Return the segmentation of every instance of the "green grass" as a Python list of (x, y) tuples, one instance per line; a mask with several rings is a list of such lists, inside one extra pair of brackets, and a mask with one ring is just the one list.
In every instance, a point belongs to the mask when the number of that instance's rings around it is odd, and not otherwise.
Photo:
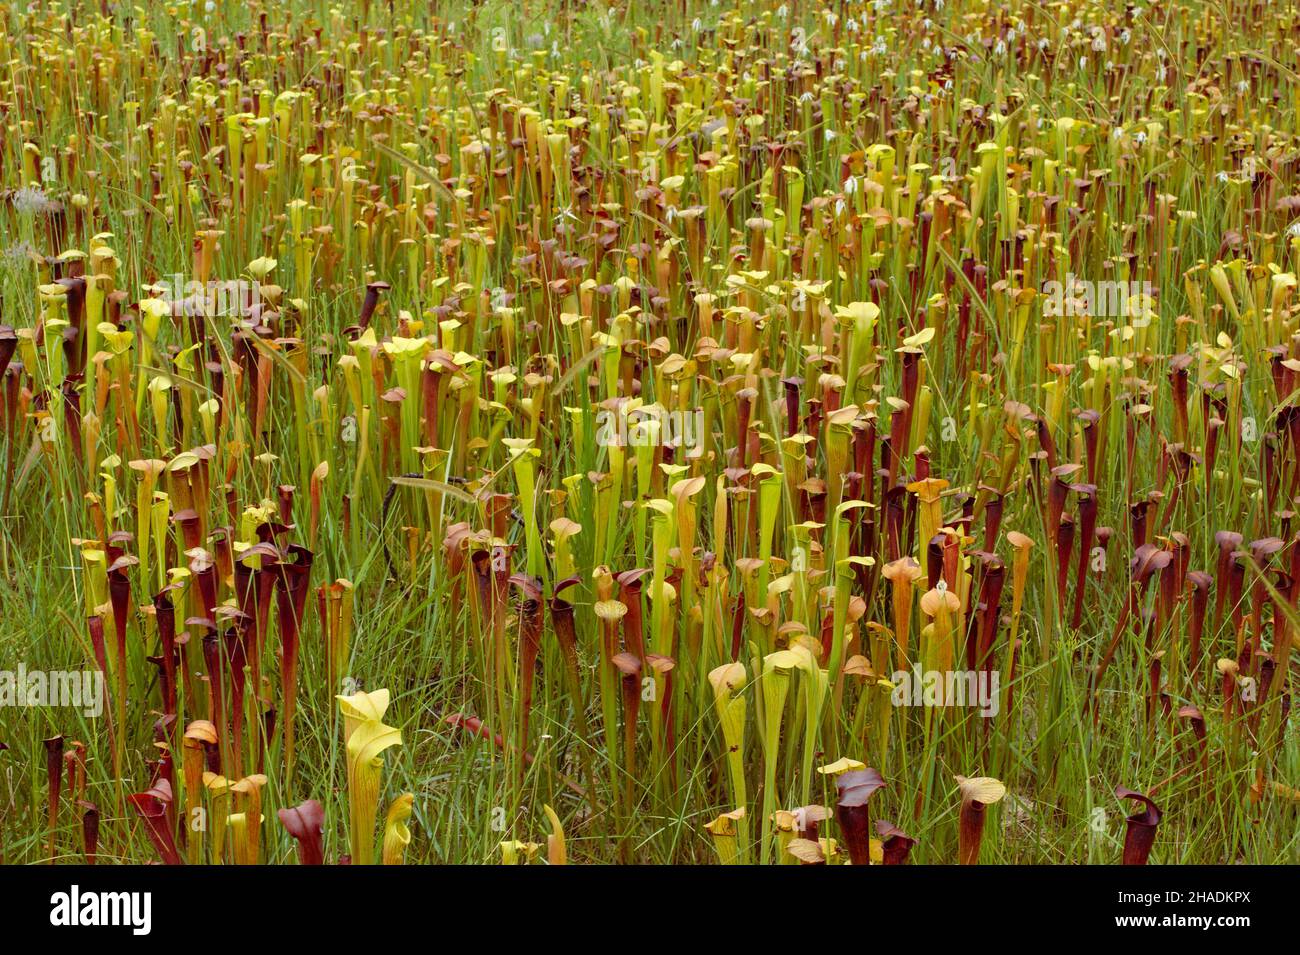
[[(939, 61), (921, 43), (962, 44), (971, 31), (1008, 23), (969, 3), (881, 12), (868, 22), (870, 4), (835, 5), (843, 19), (864, 16), (861, 28), (833, 39), (834, 29), (809, 4), (376, 4), (333, 15), (325, 4), (294, 0), (274, 53), (249, 55), (240, 92), (314, 87), (342, 77), (348, 93), (269, 141), (275, 174), (247, 208), (232, 208), (227, 182), (198, 148), (198, 124), (183, 117), (196, 176), (227, 184), (226, 195), (155, 191), (148, 174), (176, 175), (176, 142), (148, 142), (124, 104), (165, 130), (168, 98), (195, 97), (208, 84), (215, 118), (209, 148), (225, 144), (224, 96), (192, 29), (202, 23), (204, 44), (233, 56), (227, 44), (240, 32), (259, 51), (261, 5), (219, 3), (213, 13), (151, 4), (130, 26), (78, 8), (70, 46), (60, 12), (0, 14), (0, 187), (21, 185), (22, 142), (37, 141), (44, 156), (79, 137), (48, 192), (72, 205), (72, 195), (92, 195), (97, 210), (63, 248), (53, 248), (37, 218), (0, 204), (0, 250), (90, 251), (91, 235), (109, 231), (118, 262), (116, 287), (137, 301), (144, 284), (192, 270), (192, 238), (209, 218), (224, 232), (213, 276), (236, 277), (259, 255), (279, 261), (270, 277), (307, 306), (282, 334), (323, 350), (306, 356), (305, 394), (328, 385), (325, 399), (295, 407), (291, 364), (276, 356), (263, 436), (240, 397), (221, 428), (214, 474), (227, 471), (238, 511), (276, 499), (276, 486), (296, 485), (291, 541), (306, 544), (312, 469), (328, 462), (300, 659), (295, 772), (289, 787), (281, 770), (281, 735), (268, 740), (263, 862), (293, 862), (294, 845), (273, 810), (316, 798), (325, 806), (328, 862), (348, 851), (348, 773), (335, 694), (387, 688), (393, 696), (385, 721), (403, 730), (403, 746), (387, 751), (379, 815), (400, 792), (415, 793), (409, 863), (495, 863), (505, 840), (546, 843), (545, 804), (558, 811), (572, 862), (711, 863), (718, 858), (703, 825), (732, 808), (721, 736), (706, 675), (731, 647), (731, 618), (692, 649), (687, 622), (670, 613), (676, 694), (675, 762), (652, 746), (651, 702), (642, 703), (635, 775), (626, 779), (622, 759), (612, 760), (601, 706), (601, 658), (593, 570), (607, 564), (614, 573), (670, 560), (650, 520), (639, 526), (642, 507), (602, 516), (594, 492), (583, 485), (572, 511), (549, 494), (569, 476), (610, 470), (590, 414), (584, 427), (562, 409), (595, 407), (609, 395), (601, 357), (566, 377), (579, 360), (560, 314), (574, 310), (573, 290), (554, 292), (516, 260), (558, 235), (559, 197), (547, 209), (537, 179), (494, 208), (504, 224), (481, 264), (466, 251), (470, 231), (439, 200), (426, 275), (411, 273), (400, 220), (358, 194), (350, 219), (333, 193), (311, 197), (310, 226), (331, 225), (332, 249), (306, 249), (295, 239), (289, 204), (305, 192), (301, 155), (362, 144), (363, 176), (389, 206), (405, 201), (407, 169), (369, 144), (373, 135), (431, 168), (447, 153), (451, 177), (465, 183), (475, 161), (455, 141), (494, 124), (486, 93), (503, 90), (499, 102), (542, 105), (534, 60), (583, 102), (573, 114), (589, 116), (590, 94), (613, 95), (629, 77), (648, 86), (651, 50), (698, 69), (710, 115), (722, 114), (715, 90), (740, 111), (762, 116), (753, 129), (790, 148), (805, 178), (804, 199), (856, 200), (842, 188), (841, 166), (879, 142), (896, 147), (897, 191), (911, 159), (934, 167), (950, 156), (957, 180), (946, 187), (968, 203), (979, 174), (976, 146), (997, 134), (987, 114), (1007, 116), (1010, 144), (1051, 149), (1058, 117), (1086, 120), (1079, 176), (1106, 168), (1085, 214), (1069, 219), (1062, 194), (1051, 240), (1024, 244), (1068, 249), (1052, 273), (1038, 260), (1020, 287), (1062, 276), (1066, 268), (1095, 282), (1120, 276), (1108, 263), (1132, 252), (1132, 277), (1159, 289), (1158, 316), (1140, 346), (1117, 344), (1095, 320), (1039, 335), (1036, 307), (1022, 339), (999, 282), (1009, 278), (998, 230), (1005, 182), (984, 198), (983, 221), (968, 244), (960, 235), (939, 246), (915, 295), (916, 246), (899, 222), (880, 220), (881, 261), (871, 269), (856, 267), (842, 232), (804, 260), (783, 254), (773, 275), (756, 280), (746, 219), (767, 214), (761, 164), (738, 166), (734, 192), (706, 217), (709, 260), (696, 275), (684, 229), (628, 207), (629, 173), (648, 157), (589, 139), (583, 168), (601, 169), (606, 201), (623, 203), (611, 256), (581, 274), (605, 285), (629, 275), (625, 256), (639, 244), (683, 239), (671, 252), (677, 275), (654, 324), (628, 321), (627, 339), (668, 339), (667, 351), (690, 357), (702, 339), (694, 293), (707, 289), (720, 309), (743, 303), (762, 323), (718, 317), (716, 336), (751, 336), (765, 374), (756, 380), (753, 419), (763, 427), (762, 460), (781, 468), (785, 432), (781, 376), (806, 377), (802, 415), (826, 367), (807, 361), (816, 333), (793, 317), (793, 279), (827, 282), (823, 298), (831, 308), (871, 298), (871, 278), (884, 280), (873, 397), (882, 438), (904, 381), (893, 352), (904, 337), (943, 321), (925, 350), (929, 426), (910, 443), (929, 446), (932, 473), (952, 485), (942, 507), (946, 521), (961, 511), (952, 493), (998, 479), (1002, 453), (1020, 444), (997, 547), (1008, 572), (1001, 610), (1009, 614), (1011, 550), (1004, 535), (1017, 529), (1036, 540), (1018, 633), (1025, 643), (1012, 684), (1016, 709), (988, 721), (954, 710), (928, 734), (924, 709), (885, 708), (887, 748), (858, 724), (860, 678), (846, 678), (842, 706), (828, 707), (811, 750), (813, 767), (847, 756), (879, 768), (888, 784), (870, 804), (917, 840), (911, 859), (922, 864), (956, 861), (959, 776), (996, 776), (1009, 797), (989, 809), (981, 859), (986, 863), (1117, 863), (1127, 807), (1113, 795), (1120, 784), (1154, 796), (1164, 812), (1151, 861), (1164, 864), (1300, 863), (1300, 803), (1269, 788), (1300, 789), (1300, 748), (1292, 719), (1269, 746), (1252, 740), (1239, 720), (1225, 721), (1214, 660), (1237, 655), (1231, 616), (1218, 620), (1215, 581), (1196, 686), (1167, 686), (1172, 712), (1196, 704), (1206, 716), (1209, 773), (1192, 772), (1188, 725), (1170, 716), (1146, 720), (1151, 653), (1185, 641), (1187, 596), (1151, 646), (1130, 626), (1100, 686), (1097, 719), (1085, 714), (1089, 666), (1100, 658), (1128, 598), (1131, 504), (1173, 486), (1160, 468), (1161, 441), (1176, 441), (1167, 358), (1192, 351), (1189, 451), (1204, 455), (1199, 384), (1235, 386), (1218, 368), (1230, 352), (1244, 362), (1208, 495), (1199, 463), (1172, 512), (1151, 529), (1156, 542), (1187, 534), (1191, 568), (1215, 572), (1215, 531), (1235, 529), (1249, 541), (1281, 533), (1286, 497), (1267, 501), (1262, 451), (1266, 431), (1280, 430), (1275, 391), (1263, 347), (1284, 344), (1295, 355), (1295, 305), (1280, 316), (1284, 335), (1234, 319), (1197, 263), (1269, 261), (1293, 272), (1300, 253), (1285, 231), (1289, 213), (1247, 217), (1236, 186), (1217, 177), (1258, 153), (1276, 200), (1294, 193), (1298, 78), (1269, 54), (1294, 37), (1294, 14), (1272, 10), (1256, 23), (1243, 3), (1153, 6), (1131, 20), (1087, 4), (1085, 21), (1113, 27), (1106, 55), (1129, 70), (1128, 81), (1107, 80), (1081, 32), (1067, 44), (1052, 9), (1016, 2), (1012, 9), (1066, 66), (1027, 53), (1023, 62), (958, 58), (950, 100), (938, 80)], [(88, 495), (105, 489), (70, 448), (58, 391), (64, 362), (58, 349), (42, 347), (39, 367), (25, 367), (33, 395), (46, 389), (60, 443), (39, 451), (36, 422), (20, 420), (0, 445), (13, 487), (0, 514), (0, 669), (81, 669), (92, 664), (80, 539), (98, 539)], [(522, 510), (515, 471), (500, 437), (528, 437), (528, 371), (553, 377), (540, 415), (537, 512), (506, 520), (514, 572), (545, 566), (548, 597), (557, 578), (549, 521), (567, 513), (584, 527), (574, 541), (575, 605), (587, 734), (579, 734), (548, 612), (524, 766), (515, 670), (493, 683), (468, 577), (450, 574), (443, 536), (454, 522), (487, 525), (479, 507), (435, 493), (456, 477), (470, 490), (513, 495)], [(88, 744), (88, 797), (101, 810), (100, 863), (139, 863), (156, 857), (127, 794), (148, 789), (160, 695), (146, 660), (159, 650), (148, 615), (131, 615), (122, 778), (116, 778), (104, 725), (67, 708), (0, 708), (0, 858), (11, 864), (47, 861), (45, 753), (41, 740), (60, 734)], [(436, 289), (429, 277), (466, 281), (457, 349), (479, 357), (478, 409), (468, 430), (443, 406), (436, 489), (390, 483), (417, 472), (411, 445), (392, 441), (385, 456), (377, 421), (369, 438), (370, 462), (342, 438), (342, 418), (354, 413), (339, 361), (371, 280), (391, 285), (372, 326), (380, 338), (398, 334), (401, 312), (425, 319), (425, 335), (452, 284)], [(1084, 625), (1056, 604), (1045, 504), (1032, 493), (1033, 434), (1016, 441), (1003, 427), (1005, 401), (1025, 402), (1036, 415), (1048, 412), (1053, 361), (1078, 366), (1052, 428), (1060, 461), (1086, 463), (1076, 407), (1100, 411), (1099, 525), (1115, 528), (1104, 571), (1090, 576)], [(804, 676), (791, 677), (773, 793), (764, 788), (756, 667), (777, 644), (775, 627), (748, 615), (740, 657), (755, 682), (745, 690), (749, 832), (756, 838), (762, 806), (835, 805), (833, 781), (804, 769)], [(714, 549), (715, 481), (735, 443), (740, 366), (709, 367), (693, 399), (705, 408), (715, 458), (695, 466), (705, 485), (694, 499), (700, 552)], [(142, 390), (139, 451), (122, 446), (112, 403), (97, 446), (100, 461), (119, 453), (114, 471), (121, 514), (109, 515), (110, 530), (136, 529), (132, 457), (168, 458), (203, 441), (196, 413), (185, 443), (172, 406), (160, 435)], [(356, 588), (347, 686), (329, 686), (315, 587), (345, 577)], [(50, 319), (38, 297), (38, 265), (6, 251), (0, 264), (0, 321), (24, 330)], [(757, 557), (758, 535), (747, 531), (744, 495), (731, 495), (735, 518), (724, 561), (731, 598), (747, 586), (737, 557)], [(964, 256), (988, 267), (989, 294), (970, 308), (986, 341), (959, 340), (957, 304), (973, 286), (963, 275)], [(826, 78), (805, 102), (790, 68), (791, 28), (802, 25)], [(1146, 227), (1148, 189), (1193, 214), (1160, 240)], [(80, 822), (65, 798), (53, 836), (57, 862), (81, 860)], [(866, 600), (855, 653), (870, 653), (866, 622), (892, 625), (887, 582), (879, 579)], [(501, 316), (478, 317), (468, 304), (509, 288), (520, 311), (512, 345)], [(774, 555), (787, 562), (799, 502), (783, 488), (775, 521)], [(173, 386), (195, 405), (213, 396), (214, 379), (198, 367), (170, 370)], [(1101, 403), (1084, 368), (1089, 353), (1132, 360), (1134, 367), (1112, 374)], [(691, 140), (682, 206), (708, 204), (702, 152)], [(274, 611), (263, 665), (268, 700), (281, 706)], [(505, 739), (504, 750), (445, 722), (455, 714), (478, 716)], [(127, 363), (133, 389), (164, 371), (161, 354), (146, 363), (137, 343)], [(214, 320), (228, 397), (238, 356), (225, 323)], [(578, 205), (576, 252), (594, 260), (596, 219)], [(73, 56), (96, 47), (119, 71), (97, 88), (92, 71)], [(1229, 93), (1238, 78), (1225, 57), (1260, 60), (1248, 97)], [(651, 652), (668, 651), (654, 627), (653, 574), (647, 574), (644, 619)], [(1130, 145), (1138, 125), (1159, 119), (1159, 151)], [(413, 28), (442, 35), (411, 60), (403, 46)], [(505, 630), (512, 662), (520, 636), (520, 611), (513, 593)], [(1282, 611), (1269, 608), (1262, 639), (1276, 657)], [(640, 379), (644, 393), (662, 400), (656, 355)], [(157, 587), (132, 570), (132, 604), (146, 604)], [(375, 246), (362, 249), (355, 216), (372, 217)], [(1294, 473), (1296, 449), (1278, 439), (1278, 468)], [(213, 527), (231, 522), (215, 478)], [(1203, 110), (1223, 91), (1230, 117), (1222, 123)], [(928, 122), (909, 86), (937, 96)], [(1275, 675), (1265, 726), (1291, 673)], [(828, 478), (826, 437), (809, 473)], [(407, 557), (408, 525), (422, 536), (414, 566)], [(1022, 189), (1021, 225), (1042, 208)], [(1127, 424), (1137, 429), (1133, 468), (1124, 455)], [(1243, 419), (1255, 420), (1259, 440), (1237, 441)], [(1125, 409), (1141, 400), (1153, 408), (1144, 425)], [(151, 30), (158, 57), (131, 53)], [(1184, 272), (1206, 298), (1203, 311), (1187, 295)], [(190, 342), (179, 325), (160, 340), (182, 348)], [(1160, 83), (1157, 50), (1180, 82)], [(778, 601), (778, 622), (796, 620), (790, 598)], [(204, 718), (201, 700), (185, 701), (185, 719)], [(809, 613), (818, 623), (834, 604), (829, 594)], [(626, 309), (604, 305), (595, 331)], [(99, 113), (88, 138), (76, 114)], [(754, 77), (770, 61), (773, 78), (764, 90)], [(888, 51), (858, 59), (882, 35)], [(1251, 798), (1258, 771), (1265, 772), (1263, 799)], [(729, 71), (725, 49), (748, 51)], [(265, 7), (271, 24), (284, 23), (281, 7)], [(1193, 57), (1198, 40), (1209, 45), (1204, 62)], [(632, 804), (619, 806), (615, 792), (631, 792)]]

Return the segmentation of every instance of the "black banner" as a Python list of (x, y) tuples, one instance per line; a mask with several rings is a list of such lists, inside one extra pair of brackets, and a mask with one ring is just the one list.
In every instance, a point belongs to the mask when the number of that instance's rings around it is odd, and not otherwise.
[[(866, 931), (911, 925), (997, 932), (998, 940), (1042, 940), (1042, 922), (1049, 920), (1053, 938), (1168, 931), (1221, 934), (1289, 926), (1294, 879), (1288, 868), (1204, 867), (870, 867), (866, 872), (798, 866), (768, 868), (666, 867), (481, 867), (144, 867), (12, 867), (0, 869), (0, 925), (17, 932), (96, 933), (122, 944), (158, 935), (203, 936), (216, 924), (225, 926), (234, 942), (246, 929), (245, 941), (337, 941), (339, 934), (431, 926), (445, 919), (457, 926), (481, 925), (489, 935), (504, 927), (511, 933), (587, 932), (607, 919), (622, 928), (638, 911), (661, 925), (679, 919), (703, 929), (701, 919), (726, 918), (728, 939), (759, 929), (766, 944), (779, 932)], [(749, 899), (766, 898), (789, 917), (757, 921), (744, 915)]]

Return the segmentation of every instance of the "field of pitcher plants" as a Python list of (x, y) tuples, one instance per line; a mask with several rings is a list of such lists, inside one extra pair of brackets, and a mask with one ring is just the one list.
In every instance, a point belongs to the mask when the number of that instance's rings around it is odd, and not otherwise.
[(144, 0), (42, 0), (0, 8), (0, 862), (11, 864), (1219, 864), (1300, 862), (1300, 390), (1300, 9), (1286, 2), (947, 0), (448, 0)]

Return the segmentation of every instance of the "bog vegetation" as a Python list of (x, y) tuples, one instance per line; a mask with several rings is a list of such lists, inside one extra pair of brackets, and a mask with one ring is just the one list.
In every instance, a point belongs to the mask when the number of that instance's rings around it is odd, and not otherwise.
[(967, 0), (389, 3), (50, 1), (0, 10), (0, 856), (8, 863), (1135, 863), (1300, 862), (1300, 749), (1291, 709), (1300, 590), (1300, 147), (1296, 9), (1252, 0), (1048, 4)]

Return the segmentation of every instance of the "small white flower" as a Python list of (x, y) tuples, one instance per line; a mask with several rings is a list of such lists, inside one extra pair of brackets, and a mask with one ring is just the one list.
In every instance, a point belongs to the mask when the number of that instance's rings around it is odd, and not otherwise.
[(1085, 55), (1079, 58), (1078, 66), (1080, 70), (1086, 69), (1088, 62), (1088, 57)]
[(12, 203), (17, 212), (22, 215), (28, 216), (47, 211), (52, 205), (40, 188), (33, 186), (25, 186), (12, 193)]
[(1146, 143), (1147, 137), (1146, 131), (1140, 130), (1135, 133), (1133, 138), (1135, 143), (1140, 146)]
[(1007, 51), (1006, 43), (1003, 40), (999, 39), (995, 45), (994, 50), (994, 55), (1000, 57), (1005, 55)]
[(28, 263), (33, 254), (37, 254), (35, 248), (28, 242), (24, 240), (4, 249), (0, 254), (0, 259), (6, 267), (14, 267)]
[(776, 16), (781, 19), (787, 19), (789, 11), (787, 5), (783, 3), (776, 11)]
[(1129, 28), (1124, 28), (1121, 32), (1119, 37), (1121, 45), (1128, 45), (1131, 39), (1131, 32)]
[(1227, 171), (1221, 171), (1216, 174), (1216, 178), (1219, 183), (1226, 184), (1229, 179), (1229, 175)]
[(858, 182), (855, 176), (849, 176), (843, 184), (843, 190), (846, 195), (855, 195), (858, 189)]
[(692, 20), (692, 31), (698, 34), (703, 30), (703, 23), (701, 18), (697, 17)]
[(834, 130), (828, 129), (824, 129), (824, 141), (828, 143), (832, 141), (836, 138), (836, 134)]
[(1288, 227), (1287, 233), (1291, 238), (1300, 237), (1300, 220)]

